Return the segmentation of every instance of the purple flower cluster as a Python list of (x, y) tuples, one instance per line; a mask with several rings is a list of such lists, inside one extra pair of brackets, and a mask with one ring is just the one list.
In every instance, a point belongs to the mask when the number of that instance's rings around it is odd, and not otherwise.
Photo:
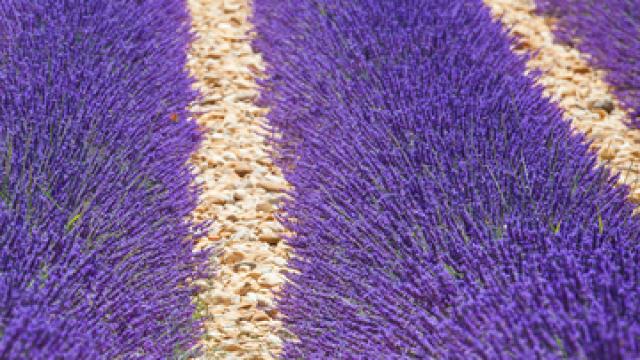
[(288, 240), (293, 249), (292, 271), (278, 301), (287, 326), (298, 338), (285, 343), (284, 358), (398, 359), (403, 358), (489, 359), (584, 358), (618, 359), (640, 357), (640, 222), (632, 214), (633, 206), (625, 200), (626, 188), (614, 187), (615, 177), (598, 165), (583, 136), (575, 133), (525, 72), (524, 60), (510, 52), (512, 41), (479, 0), (256, 0), (254, 18), (258, 35), (255, 44), (269, 64), (262, 101), (271, 108), (269, 120), (279, 134), (271, 138), (281, 156), (277, 159), (293, 189), (282, 219), (294, 235)]
[(199, 331), (199, 322), (193, 319), (192, 288), (187, 281), (203, 274), (204, 253), (193, 253), (193, 239), (200, 232), (186, 219), (197, 202), (191, 172), (185, 163), (200, 141), (200, 132), (185, 110), (196, 94), (191, 88), (192, 81), (185, 69), (186, 51), (191, 40), (188, 12), (183, 0), (1, 0), (0, 5), (0, 359), (103, 359), (168, 358), (190, 349)]
[(631, 0), (536, 0), (538, 12), (558, 18), (559, 22), (556, 25), (556, 34), (559, 40), (567, 43), (576, 45), (578, 49), (590, 55), (589, 60), (593, 66), (607, 71), (606, 79), (614, 88), (615, 93), (623, 106), (631, 112), (630, 126), (640, 128), (640, 7), (638, 1)]

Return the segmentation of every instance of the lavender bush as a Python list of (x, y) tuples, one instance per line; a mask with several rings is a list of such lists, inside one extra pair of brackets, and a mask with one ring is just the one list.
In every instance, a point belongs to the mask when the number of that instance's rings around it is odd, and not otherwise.
[(485, 359), (584, 358), (620, 359), (640, 357), (640, 223), (632, 214), (633, 206), (624, 199), (628, 189), (614, 187), (615, 177), (598, 165), (583, 136), (572, 131), (556, 106), (546, 99), (532, 77), (525, 76), (524, 60), (510, 52), (511, 41), (479, 0), (256, 0), (254, 18), (258, 35), (255, 44), (270, 65), (262, 101), (272, 108), (268, 120), (281, 135), (273, 137), (286, 178), (295, 188), (285, 206), (284, 224), (296, 234), (288, 240), (294, 250), (293, 268), (279, 301), (286, 325), (298, 338), (285, 343), (284, 358), (390, 359), (409, 358)]
[(193, 253), (192, 224), (185, 219), (195, 205), (196, 195), (186, 161), (201, 137), (185, 109), (195, 95), (185, 68), (187, 47), (190, 41), (188, 14), (183, 0), (3, 0), (0, 4), (0, 359), (100, 359), (171, 358), (190, 348), (200, 330), (190, 298), (194, 290), (187, 282), (203, 273), (203, 253)]
[(640, 7), (637, 1), (631, 0), (536, 0), (537, 9), (540, 13), (559, 18), (556, 28), (556, 34), (559, 40), (576, 45), (578, 49), (588, 54), (592, 65), (607, 71), (606, 79), (614, 88), (615, 93), (623, 106), (631, 112), (630, 126), (640, 127)]

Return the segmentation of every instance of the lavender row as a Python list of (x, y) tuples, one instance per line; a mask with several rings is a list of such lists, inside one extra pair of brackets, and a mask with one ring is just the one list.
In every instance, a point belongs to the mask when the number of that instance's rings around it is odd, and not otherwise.
[(436, 358), (464, 359), (481, 358), (632, 358), (640, 355), (640, 223), (632, 214), (633, 206), (624, 199), (628, 189), (614, 187), (615, 177), (598, 165), (583, 136), (575, 133), (525, 72), (524, 60), (510, 52), (512, 42), (479, 0), (256, 0), (254, 19), (258, 35), (255, 43), (269, 65), (262, 101), (271, 108), (269, 122), (279, 134), (272, 139), (280, 155), (278, 161), (294, 190), (284, 208), (283, 222), (294, 234), (288, 240), (293, 249), (289, 282), (279, 296), (286, 327), (298, 338), (285, 343), (284, 358), (415, 359)]
[(640, 8), (637, 1), (631, 0), (536, 0), (537, 9), (540, 13), (557, 18), (556, 31), (557, 38), (561, 41), (576, 46), (581, 51), (589, 55), (589, 60), (592, 65), (606, 71), (606, 81), (613, 86), (616, 95), (621, 103), (631, 113), (630, 126), (640, 127)]
[(203, 253), (193, 253), (192, 225), (186, 218), (195, 205), (196, 195), (186, 162), (201, 136), (185, 109), (195, 96), (185, 69), (187, 48), (191, 39), (186, 5), (180, 0), (2, 0), (0, 8), (0, 359), (106, 359), (165, 358), (180, 354), (191, 347), (199, 333), (199, 323), (193, 319), (192, 288), (187, 281), (202, 274)]

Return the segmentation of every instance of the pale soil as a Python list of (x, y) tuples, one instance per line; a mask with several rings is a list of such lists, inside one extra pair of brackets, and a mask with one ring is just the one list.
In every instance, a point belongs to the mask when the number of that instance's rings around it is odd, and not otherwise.
[(589, 140), (593, 141), (593, 148), (597, 150), (601, 162), (605, 163), (615, 172), (621, 174), (619, 182), (630, 186), (630, 199), (636, 203), (640, 203), (640, 130), (629, 129), (624, 122), (628, 121), (626, 112), (622, 110), (610, 87), (604, 80), (605, 72), (591, 68), (586, 61), (587, 55), (572, 47), (554, 42), (553, 27), (554, 19), (536, 15), (533, 0), (483, 0), (491, 9), (494, 16), (502, 21), (521, 42), (515, 52), (537, 52), (527, 64), (529, 70), (537, 69), (542, 70), (543, 74), (538, 81), (545, 88), (545, 94), (557, 101), (568, 119), (572, 119), (573, 128), (586, 134)]
[(193, 28), (198, 37), (191, 49), (189, 67), (198, 81), (197, 86), (205, 97), (191, 109), (203, 114), (197, 117), (199, 124), (207, 129), (206, 137), (199, 150), (191, 159), (197, 174), (197, 181), (203, 190), (201, 202), (194, 215), (199, 221), (213, 221), (209, 236), (199, 246), (215, 246), (221, 251), (211, 259), (212, 268), (216, 270), (216, 275), (205, 283), (206, 289), (196, 299), (200, 313), (205, 319), (205, 336), (202, 341), (205, 359), (271, 359), (280, 351), (282, 339), (286, 334), (282, 329), (274, 303), (274, 294), (284, 281), (283, 271), (289, 252), (282, 239), (283, 228), (274, 218), (274, 213), (287, 185), (278, 168), (271, 163), (263, 127), (266, 109), (258, 108), (254, 103), (258, 95), (256, 77), (261, 75), (264, 68), (261, 57), (252, 51), (247, 33), (251, 29), (247, 17), (251, 13), (247, 0), (188, 0), (193, 19)]

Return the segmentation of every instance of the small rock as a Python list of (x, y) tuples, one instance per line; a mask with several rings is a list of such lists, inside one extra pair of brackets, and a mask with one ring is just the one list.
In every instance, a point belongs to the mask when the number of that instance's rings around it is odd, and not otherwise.
[(281, 277), (274, 273), (267, 273), (262, 275), (262, 277), (258, 280), (258, 284), (263, 287), (273, 287), (279, 285), (283, 282), (281, 278)]
[(285, 185), (279, 182), (269, 181), (258, 181), (257, 186), (271, 192), (281, 192), (285, 190)]
[(238, 91), (235, 95), (234, 97), (235, 101), (241, 101), (239, 102), (245, 101), (249, 101), (249, 102), (253, 101), (257, 98), (258, 94), (256, 91), (249, 90), (245, 90), (243, 91)]
[(222, 338), (232, 338), (230, 339), (237, 338), (238, 335), (239, 337), (239, 331), (233, 327), (226, 327), (219, 332), (219, 333)]
[(214, 194), (216, 195), (211, 195), (206, 198), (205, 202), (212, 204), (219, 205), (223, 205), (229, 202), (229, 198), (220, 194)]
[(238, 299), (232, 295), (224, 292), (217, 291), (212, 294), (212, 295), (210, 299), (212, 305), (231, 305), (235, 303), (237, 303)]
[(219, 331), (213, 329), (208, 331), (207, 330), (206, 336), (212, 338), (216, 338), (222, 335), (221, 334)]
[(226, 345), (222, 348), (226, 351), (228, 351), (233, 352), (238, 351), (242, 349), (239, 345), (234, 343), (231, 343)]
[(235, 293), (241, 296), (245, 296), (246, 294), (252, 290), (252, 286), (250, 282), (245, 282), (240, 288), (236, 289)]
[(227, 161), (237, 161), (237, 155), (232, 152), (228, 151), (227, 151), (222, 154), (223, 159)]
[(579, 74), (586, 74), (591, 72), (590, 68), (583, 63), (578, 63), (573, 69), (573, 71)]
[(248, 164), (244, 163), (236, 163), (234, 167), (235, 172), (238, 176), (243, 177), (247, 175), (253, 171), (252, 167)]
[(253, 315), (253, 311), (239, 309), (237, 313), (237, 321), (239, 322), (246, 321), (250, 321)]
[(600, 155), (601, 159), (606, 160), (613, 160), (611, 159), (615, 158), (615, 152), (611, 147), (607, 146), (608, 147), (605, 147), (600, 150)]
[(256, 205), (256, 210), (258, 211), (267, 212), (271, 212), (273, 208), (273, 205), (268, 202), (264, 202)]
[(257, 303), (258, 299), (258, 294), (253, 292), (249, 293), (244, 297), (244, 301), (253, 305), (254, 305)]
[(236, 240), (243, 241), (247, 241), (251, 239), (251, 232), (249, 229), (242, 227), (237, 227), (239, 228), (234, 228), (235, 232), (231, 238), (231, 239)]
[(248, 271), (252, 270), (256, 268), (256, 264), (252, 262), (242, 262), (235, 264), (233, 268), (234, 272), (244, 271)]
[(213, 140), (223, 140), (225, 139), (225, 135), (221, 133), (215, 133), (210, 136), (210, 138)]
[(225, 13), (230, 13), (235, 12), (241, 9), (241, 8), (240, 4), (235, 3), (225, 2), (223, 8)]
[(256, 334), (257, 331), (259, 331), (253, 323), (249, 322), (242, 322), (239, 327), (241, 333), (250, 336)]
[(281, 257), (277, 257), (272, 261), (274, 261), (274, 265), (275, 264), (282, 267), (286, 266), (287, 262), (287, 260)]
[(600, 99), (592, 102), (591, 107), (594, 109), (601, 109), (607, 112), (607, 113), (611, 113), (614, 109), (614, 105), (612, 101), (608, 99)]
[(232, 26), (230, 24), (222, 22), (217, 25), (218, 28), (222, 30), (228, 30), (232, 29)]
[(595, 110), (596, 112), (599, 116), (600, 120), (604, 120), (606, 117), (608, 113), (604, 110), (599, 108)]
[(270, 320), (270, 317), (264, 312), (260, 310), (257, 310), (253, 316), (252, 319), (254, 321), (266, 321)]
[(268, 310), (267, 309), (266, 313), (270, 318), (275, 319), (279, 313), (277, 308), (273, 308)]
[(277, 336), (273, 334), (268, 334), (266, 337), (267, 342), (273, 346), (280, 347), (282, 343), (282, 340)]
[(255, 294), (255, 298), (258, 306), (262, 308), (268, 308), (273, 306), (273, 300), (269, 297), (263, 294)]
[(265, 231), (259, 236), (259, 240), (262, 242), (272, 245), (276, 245), (280, 241), (280, 237), (269, 230), (266, 231)]
[(205, 288), (209, 288), (210, 286), (209, 282), (207, 280), (203, 279), (199, 279), (195, 281), (194, 280), (193, 284), (198, 287), (203, 289)]
[(223, 264), (234, 264), (239, 262), (245, 259), (245, 255), (241, 252), (237, 251), (233, 251), (225, 256), (222, 261)]
[(242, 200), (246, 198), (246, 191), (242, 190), (237, 190), (234, 194), (234, 198), (237, 202), (238, 201)]
[[(237, 185), (234, 183), (228, 180), (224, 180), (228, 182), (222, 187), (222, 190), (235, 190)], [(225, 194), (226, 195), (230, 198), (228, 199), (234, 199), (234, 197), (233, 195)]]

